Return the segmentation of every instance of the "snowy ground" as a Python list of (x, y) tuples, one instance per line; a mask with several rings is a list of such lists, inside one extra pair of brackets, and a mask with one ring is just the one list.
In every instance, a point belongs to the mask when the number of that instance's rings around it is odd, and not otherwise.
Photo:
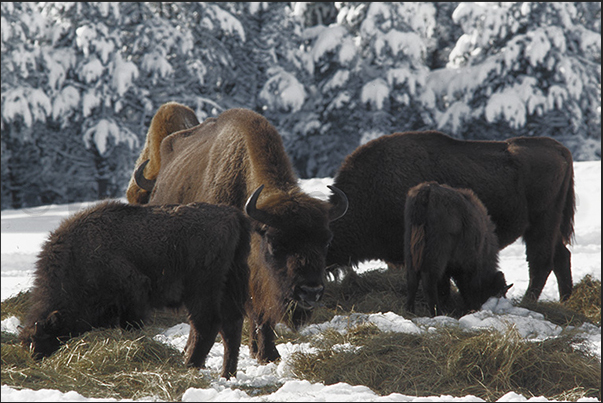
[[(183, 395), (183, 401), (378, 401), (480, 402), (484, 400), (473, 396), (455, 398), (448, 396), (417, 397), (398, 394), (379, 396), (366, 387), (344, 384), (326, 385), (295, 379), (289, 370), (288, 358), (293, 352), (308, 349), (308, 345), (301, 343), (286, 343), (277, 346), (282, 357), (279, 364), (258, 365), (255, 359), (250, 358), (248, 346), (241, 346), (237, 377), (230, 380), (216, 379), (209, 389), (190, 389)], [(354, 324), (370, 321), (385, 331), (423, 333), (440, 326), (457, 326), (464, 329), (490, 327), (503, 331), (512, 323), (526, 339), (541, 339), (558, 336), (563, 329), (543, 319), (541, 314), (513, 306), (508, 299), (489, 300), (480, 311), (463, 317), (458, 320), (447, 317), (406, 319), (391, 312), (368, 314), (355, 314), (335, 317), (332, 321), (303, 328), (301, 333), (315, 333), (330, 327), (342, 332)], [(66, 205), (54, 205), (28, 209), (1, 211), (1, 299), (5, 299), (31, 287), (34, 263), (41, 244), (62, 219), (92, 203), (77, 203)], [(577, 210), (575, 219), (576, 239), (572, 248), (572, 266), (574, 282), (579, 282), (586, 274), (601, 280), (601, 161), (575, 163)], [(509, 283), (514, 283), (508, 294), (509, 298), (521, 297), (528, 286), (528, 273), (523, 244), (519, 241), (505, 248), (500, 254), (501, 268)], [(64, 393), (54, 390), (18, 390), (2, 385), (1, 402), (18, 401), (95, 401), (100, 399), (88, 399), (75, 392)], [(156, 336), (158, 340), (171, 344), (182, 350), (188, 334), (188, 325), (184, 323), (173, 327)], [(583, 346), (601, 356), (601, 328), (584, 324), (580, 329), (587, 337), (587, 343)], [(326, 185), (333, 183), (331, 178), (302, 180), (303, 188), (312, 195), (322, 198), (329, 194)], [(216, 342), (206, 363), (210, 371), (220, 372), (222, 363), (222, 344)], [(246, 385), (259, 387), (273, 384), (282, 385), (275, 393), (262, 396), (250, 396), (240, 388)], [(540, 300), (558, 300), (558, 295), (556, 278), (551, 274)], [(550, 401), (544, 398), (527, 398), (512, 391), (498, 400), (506, 402), (529, 401)], [(14, 317), (2, 321), (2, 331), (16, 332), (17, 321)], [(384, 266), (383, 262), (367, 262), (359, 267), (359, 271), (373, 270)], [(583, 399), (580, 401), (598, 401), (595, 399)]]

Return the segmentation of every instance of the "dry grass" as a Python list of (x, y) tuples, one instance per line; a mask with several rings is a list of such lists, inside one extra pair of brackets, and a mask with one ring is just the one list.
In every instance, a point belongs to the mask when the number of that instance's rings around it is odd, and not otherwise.
[(601, 281), (594, 279), (589, 275), (586, 275), (580, 282), (575, 285), (572, 295), (565, 304), (568, 308), (582, 314), (595, 324), (601, 327)]
[[(322, 300), (325, 308), (337, 312), (345, 313), (352, 312), (370, 313), (390, 311), (406, 317), (423, 316), (428, 315), (427, 302), (421, 290), (417, 293), (416, 302), (416, 315), (411, 314), (405, 310), (404, 306), (406, 299), (406, 275), (403, 268), (393, 266), (387, 269), (370, 271), (362, 274), (358, 274), (351, 270), (344, 270), (337, 279), (328, 283)], [(455, 317), (459, 317), (464, 313), (462, 300), (453, 284), (450, 299), (443, 308), (448, 315)]]
[[(360, 326), (344, 336), (334, 331), (325, 332), (319, 341), (312, 341), (321, 351), (317, 354), (296, 354), (293, 366), (298, 377), (328, 384), (345, 382), (356, 385), (367, 385), (380, 395), (396, 392), (409, 395), (424, 396), (447, 394), (458, 396), (473, 394), (489, 401), (498, 399), (510, 390), (529, 396), (545, 396), (551, 399), (573, 401), (583, 397), (600, 397), (601, 369), (599, 360), (571, 347), (580, 341), (570, 334), (542, 342), (524, 342), (513, 328), (508, 333), (488, 332), (470, 333), (447, 329), (428, 335), (419, 335), (382, 333), (372, 326)], [(323, 301), (324, 307), (319, 310), (311, 322), (318, 323), (330, 320), (334, 315), (355, 312), (371, 313), (391, 311), (406, 317), (413, 317), (402, 308), (406, 297), (405, 269), (391, 268), (386, 270), (370, 272), (360, 275), (350, 271), (328, 285)], [(588, 321), (600, 326), (600, 282), (587, 276), (575, 286), (573, 296), (566, 302), (541, 302), (530, 304), (529, 309), (542, 313), (547, 320), (564, 327), (580, 325)], [(458, 317), (464, 313), (461, 299), (454, 286), (451, 299), (446, 307), (450, 316)], [(417, 316), (427, 316), (426, 302), (418, 292)], [(362, 348), (357, 351), (342, 351), (333, 345), (348, 343)]]
[(547, 320), (560, 326), (579, 326), (587, 321), (601, 327), (601, 281), (593, 279), (589, 274), (578, 283), (574, 285), (574, 289), (570, 298), (564, 302), (521, 302), (520, 306), (543, 314)]
[(29, 309), (31, 304), (29, 299), (30, 291), (20, 292), (14, 297), (9, 298), (1, 302), (1, 315), (0, 313), (1, 321), (11, 316), (16, 316), (22, 323), (24, 319), (26, 314)]
[[(449, 395), (456, 396), (474, 395), (489, 401), (497, 400), (509, 391), (515, 391), (529, 397), (544, 396), (550, 399), (573, 400), (583, 397), (600, 397), (601, 366), (598, 358), (589, 356), (570, 347), (573, 341), (570, 336), (539, 342), (526, 342), (511, 328), (505, 335), (497, 332), (464, 332), (460, 330), (442, 330), (426, 335), (379, 332), (362, 325), (344, 336), (334, 331), (324, 332), (318, 346), (320, 351), (315, 354), (295, 353), (292, 359), (294, 371), (299, 378), (329, 384), (344, 382), (354, 385), (366, 385), (380, 395), (398, 393), (415, 396)], [(343, 349), (336, 347), (349, 342), (358, 349)]]
[(98, 329), (72, 339), (53, 355), (38, 362), (33, 360), (25, 349), (11, 340), (2, 339), (2, 383), (17, 388), (30, 388), (35, 390), (44, 388), (57, 389), (63, 392), (74, 390), (86, 397), (123, 399), (139, 399), (145, 397), (170, 401), (179, 400), (189, 387), (205, 388), (209, 387), (209, 380), (200, 375), (199, 371), (185, 368), (180, 352), (162, 343), (153, 340), (151, 336), (142, 331), (123, 331), (119, 329)]
[[(599, 359), (571, 347), (578, 341), (570, 332), (564, 332), (564, 336), (540, 342), (526, 342), (512, 329), (503, 334), (496, 332), (465, 332), (450, 328), (423, 335), (382, 332), (372, 325), (362, 325), (342, 335), (332, 330), (322, 333), (320, 337), (302, 337), (293, 331), (279, 330), (276, 343), (308, 341), (319, 350), (317, 354), (297, 354), (293, 356), (293, 368), (299, 378), (327, 384), (345, 382), (355, 385), (367, 385), (380, 395), (396, 392), (416, 396), (448, 395), (463, 396), (470, 394), (489, 400), (496, 400), (509, 391), (515, 391), (527, 397), (544, 396), (550, 399), (572, 401), (585, 397), (600, 398), (601, 367)], [(72, 339), (53, 355), (41, 361), (34, 361), (13, 334), (2, 333), (2, 384), (17, 388), (74, 390), (86, 397), (128, 399), (150, 398), (173, 401), (180, 400), (185, 390), (191, 387), (208, 388), (210, 380), (197, 371), (184, 366), (181, 352), (153, 340), (152, 336), (164, 329), (187, 320), (185, 310), (155, 312), (142, 330), (99, 329)], [(403, 307), (406, 296), (404, 269), (389, 269), (359, 275), (352, 272), (328, 284), (322, 307), (313, 315), (312, 324), (328, 321), (336, 315), (357, 312), (371, 313), (391, 311), (409, 317)], [(565, 303), (535, 303), (527, 308), (543, 313), (547, 319), (561, 326), (578, 326), (586, 321), (600, 325), (600, 281), (587, 277), (576, 285), (572, 297)], [(29, 306), (29, 293), (25, 292), (2, 302), (2, 319), (15, 315), (22, 321)], [(459, 317), (461, 302), (455, 290), (448, 307), (451, 315)], [(253, 395), (272, 393), (278, 385), (247, 391)], [(418, 299), (417, 315), (426, 315), (425, 300)], [(249, 325), (245, 320), (242, 344), (246, 344)], [(339, 345), (354, 346), (346, 349)]]
[[(28, 388), (36, 390), (45, 388), (56, 389), (65, 392), (74, 390), (86, 397), (125, 399), (139, 399), (145, 397), (170, 401), (180, 400), (183, 393), (190, 387), (207, 388), (211, 383), (196, 370), (186, 368), (181, 354), (178, 350), (151, 339), (159, 330), (186, 321), (185, 311), (160, 310), (153, 313), (146, 327), (142, 330), (126, 331), (119, 329), (100, 329), (91, 331), (70, 340), (51, 356), (40, 361), (33, 360), (27, 350), (22, 347), (14, 334), (2, 332), (2, 385), (8, 385), (15, 388)], [(22, 321), (27, 311), (29, 291), (2, 302), (2, 318), (15, 315)]]

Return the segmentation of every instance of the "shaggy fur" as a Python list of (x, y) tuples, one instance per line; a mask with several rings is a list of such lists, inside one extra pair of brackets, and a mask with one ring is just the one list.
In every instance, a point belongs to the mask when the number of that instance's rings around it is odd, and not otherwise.
[[(152, 136), (147, 136), (145, 146), (137, 159), (136, 166), (140, 166), (143, 162), (148, 161), (144, 171), (144, 177), (153, 181), (157, 176), (161, 165), (160, 144), (163, 139), (170, 134), (175, 132), (199, 125), (199, 122), (194, 112), (188, 107), (175, 103), (168, 103), (169, 107), (161, 108), (153, 118), (150, 125), (149, 132), (156, 134)], [(133, 204), (143, 204), (148, 203), (150, 194), (137, 186), (134, 176), (132, 176), (126, 194), (128, 201)]]
[[(261, 115), (246, 109), (231, 109), (190, 129), (178, 131), (161, 140), (161, 167), (150, 195), (149, 204), (202, 202), (227, 204), (251, 212), (253, 231), (249, 261), (250, 273), (250, 298), (247, 302), (246, 311), (251, 321), (250, 334), (251, 354), (261, 362), (273, 361), (280, 357), (274, 342), (274, 327), (277, 322), (284, 322), (295, 328), (308, 319), (316, 302), (322, 297), (324, 286), (325, 253), (331, 237), (329, 222), (344, 214), (348, 200), (336, 199), (331, 203), (310, 197), (301, 190), (277, 130)], [(161, 120), (174, 115), (179, 116), (182, 106), (171, 103), (161, 106), (146, 137), (160, 139), (167, 130), (156, 130)], [(256, 209), (246, 209), (246, 201), (263, 185)], [(147, 144), (156, 145), (160, 142), (147, 140)], [(128, 199), (133, 204), (137, 199)]]
[(525, 242), (530, 280), (524, 299), (537, 301), (551, 271), (555, 273), (559, 286), (560, 299), (565, 300), (570, 296), (572, 289), (569, 244), (573, 236), (573, 225), (575, 206), (573, 163), (570, 151), (554, 139), (542, 137), (526, 138), (512, 138), (505, 141), (461, 141), (435, 131), (398, 133), (380, 137), (361, 146), (346, 158), (335, 177), (334, 185), (346, 193), (349, 200), (349, 209), (345, 216), (330, 225), (334, 236), (327, 258), (327, 264), (345, 265), (371, 259), (378, 259), (397, 264), (404, 264), (404, 213), (405, 199), (409, 189), (422, 182), (430, 181), (473, 190), (486, 207), (496, 227), (496, 232), (501, 250), (521, 236)]
[(230, 207), (195, 203), (187, 205), (135, 206), (108, 200), (67, 219), (52, 233), (39, 254), (31, 298), (33, 304), (20, 335), (23, 344), (31, 348), (37, 358), (50, 355), (67, 339), (98, 327), (140, 327), (152, 308), (185, 306), (189, 313), (190, 332), (185, 351), (185, 361), (188, 366), (202, 367), (218, 332), (222, 335), (225, 350), (222, 376), (227, 377), (236, 373), (249, 274), (247, 263), (251, 230), (249, 220), (238, 210)]
[[(428, 302), (428, 307), (432, 316), (442, 313), (440, 303), (440, 293), (446, 294), (449, 289), (449, 278), (454, 279), (468, 310), (477, 310), (492, 296), (500, 297), (505, 295), (507, 288), (503, 273), (498, 270), (498, 242), (495, 232), (495, 228), (484, 206), (470, 189), (455, 189), (432, 181), (420, 184), (410, 189), (407, 196), (404, 215), (406, 224), (405, 239), (405, 262), (408, 289), (406, 309), (414, 313), (415, 297), (421, 279)], [(443, 290), (439, 290), (438, 284), (444, 284)]]

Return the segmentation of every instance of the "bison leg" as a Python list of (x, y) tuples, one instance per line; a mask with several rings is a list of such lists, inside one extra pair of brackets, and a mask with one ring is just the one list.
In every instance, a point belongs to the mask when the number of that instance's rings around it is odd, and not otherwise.
[(244, 320), (242, 316), (239, 319), (224, 321), (220, 332), (222, 339), (224, 348), (223, 369), (221, 376), (227, 379), (236, 375), (240, 344), (241, 340), (243, 323)]
[(220, 328), (220, 320), (218, 315), (196, 315), (190, 315), (189, 324), (190, 322), (190, 332), (184, 352), (185, 356), (185, 364), (190, 367), (203, 368), (205, 364), (205, 360), (210, 350), (214, 343)]
[(415, 300), (417, 291), (419, 287), (419, 282), (420, 280), (416, 269), (410, 265), (407, 265), (406, 274), (407, 272), (407, 293), (406, 310), (411, 313), (415, 313)]
[(560, 241), (558, 241), (557, 246), (555, 250), (554, 263), (553, 269), (557, 279), (560, 297), (560, 301), (564, 301), (568, 299), (572, 292), (573, 285), (571, 269), (571, 254), (565, 245)]
[(528, 287), (523, 298), (523, 302), (534, 302), (538, 300), (549, 276), (553, 267), (553, 247), (554, 243), (550, 241), (550, 237), (538, 231), (533, 230), (524, 235), (524, 239), (526, 247), (526, 254), (529, 267), (529, 275), (530, 279)]
[[(111, 285), (116, 288), (112, 291), (119, 297), (116, 309), (116, 321), (115, 326), (119, 326), (126, 329), (142, 327), (144, 321), (147, 317), (151, 306), (149, 298), (151, 291), (151, 281), (149, 277), (141, 273), (134, 264), (124, 258), (117, 256), (110, 260), (109, 264), (111, 268), (111, 275), (106, 277), (110, 278)], [(105, 287), (105, 294), (109, 290)], [(99, 273), (106, 273), (106, 270), (104, 270)]]
[(446, 275), (439, 280), (438, 284), (438, 288), (439, 300), (442, 305), (443, 306), (447, 304), (449, 302), (451, 294), (451, 285), (450, 276)]
[(257, 359), (259, 363), (265, 363), (275, 361), (281, 357), (276, 348), (274, 340), (274, 329), (269, 323), (258, 324), (255, 320), (251, 328), (250, 339), (250, 344), (251, 356)]
[(442, 314), (442, 310), (440, 304), (438, 286), (440, 282), (439, 273), (444, 272), (438, 268), (428, 265), (424, 265), (421, 269), (422, 273), (421, 277), (423, 286), (424, 293), (426, 294), (428, 302), (428, 306), (431, 317)]
[[(203, 368), (205, 365), (205, 360), (211, 348), (222, 325), (219, 307), (220, 295), (220, 291), (218, 287), (213, 287), (205, 293), (195, 293), (192, 291), (188, 293), (189, 297), (185, 299), (184, 305), (188, 311), (189, 315), (190, 332), (184, 352), (184, 357), (185, 363), (188, 367)], [(195, 284), (192, 281), (189, 285)]]

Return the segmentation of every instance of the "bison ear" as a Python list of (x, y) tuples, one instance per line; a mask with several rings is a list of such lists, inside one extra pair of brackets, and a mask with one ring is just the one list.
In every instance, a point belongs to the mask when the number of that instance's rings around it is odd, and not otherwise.
[(512, 283), (506, 286), (504, 291), (503, 296), (505, 296), (507, 291), (515, 284)]
[(49, 314), (45, 320), (41, 322), (36, 322), (36, 333), (40, 331), (45, 331), (53, 330), (59, 327), (62, 317), (61, 313), (57, 309)]
[(332, 207), (329, 211), (329, 221), (334, 221), (342, 217), (347, 211), (349, 205), (347, 196), (343, 191), (332, 185), (326, 186), (333, 191), (332, 203)]

